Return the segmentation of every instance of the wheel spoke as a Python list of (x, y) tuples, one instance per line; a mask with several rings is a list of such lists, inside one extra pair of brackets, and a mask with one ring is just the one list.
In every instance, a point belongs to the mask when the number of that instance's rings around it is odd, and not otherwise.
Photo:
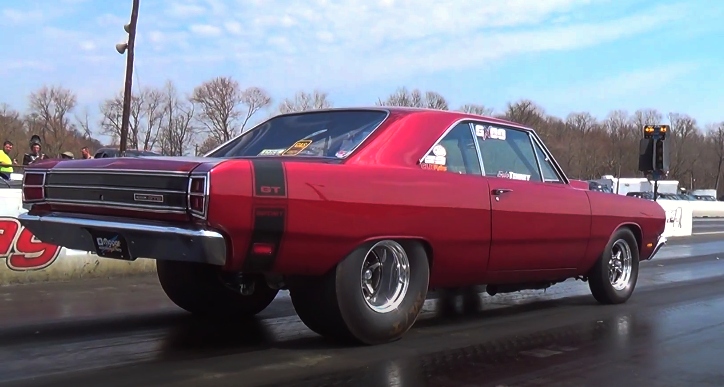
[(361, 276), (363, 292), (367, 305), (373, 310), (380, 313), (385, 313), (397, 308), (404, 298), (410, 281), (409, 261), (404, 248), (396, 242), (389, 240), (376, 243), (368, 252), (363, 262)]

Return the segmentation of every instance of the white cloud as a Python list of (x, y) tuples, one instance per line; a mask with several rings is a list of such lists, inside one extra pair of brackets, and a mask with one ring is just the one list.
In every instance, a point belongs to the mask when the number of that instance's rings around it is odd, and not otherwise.
[(223, 31), (219, 27), (211, 25), (205, 24), (195, 24), (190, 26), (190, 31), (195, 34), (211, 37), (215, 37), (221, 35)]
[(176, 1), (168, 3), (167, 13), (172, 16), (180, 18), (184, 18), (197, 17), (202, 15), (207, 12), (207, 8), (201, 5), (190, 3), (183, 3)]
[[(196, 23), (187, 28), (193, 33), (188, 38), (190, 52), (174, 52), (182, 61), (184, 56), (211, 56), (226, 55), (228, 61), (239, 57), (242, 73), (255, 73), (254, 78), (270, 86), (307, 87), (315, 86), (330, 87), (396, 79), (410, 75), (478, 67), (487, 63), (520, 54), (535, 52), (575, 50), (638, 35), (661, 27), (663, 23), (685, 15), (683, 6), (660, 6), (615, 19), (601, 20), (594, 15), (580, 16), (605, 4), (610, 0), (550, 0), (533, 2), (526, 0), (501, 0), (481, 2), (476, 0), (335, 0), (290, 0), (282, 7), (273, 2), (257, 0), (196, 0), (183, 3), (185, 9), (208, 10), (208, 16), (194, 19)], [(184, 29), (183, 21), (174, 26), (160, 29), (163, 33), (170, 33)]]
[(23, 11), (15, 9), (11, 9), (3, 9), (1, 13), (2, 19), (0, 22), (1, 25), (4, 20), (5, 23), (14, 24), (25, 24), (38, 22), (44, 19), (44, 14), (41, 12), (36, 10), (28, 11)]

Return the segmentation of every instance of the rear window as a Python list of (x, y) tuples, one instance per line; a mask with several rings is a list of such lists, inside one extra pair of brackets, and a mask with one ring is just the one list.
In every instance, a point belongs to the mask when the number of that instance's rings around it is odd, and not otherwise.
[(274, 117), (255, 128), (231, 141), (217, 150), (207, 155), (209, 157), (273, 156), (306, 156), (340, 158), (345, 158), (357, 148), (375, 129), (381, 125), (388, 115), (387, 111), (363, 110), (354, 110), (346, 111), (334, 111), (308, 112)]

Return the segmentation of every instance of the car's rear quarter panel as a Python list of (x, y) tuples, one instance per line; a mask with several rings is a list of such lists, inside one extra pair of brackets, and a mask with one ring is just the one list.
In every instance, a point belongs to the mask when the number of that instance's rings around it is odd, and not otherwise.
[(490, 205), (487, 190), (487, 181), (479, 177), (447, 174), (410, 168), (402, 168), (286, 162), (288, 192), (288, 216), (284, 236), (274, 271), (299, 274), (320, 274), (328, 271), (355, 248), (366, 241), (381, 238), (414, 238), (425, 242), (430, 249), (433, 266), (431, 286), (442, 286), (448, 284), (474, 283), (480, 279), (487, 264), (490, 234)]
[(591, 239), (586, 256), (581, 265), (583, 269), (590, 268), (598, 258), (605, 247), (614, 231), (623, 226), (627, 226), (634, 229), (640, 241), (639, 249), (642, 256), (646, 256), (654, 249), (646, 245), (655, 244), (659, 235), (663, 233), (665, 226), (665, 212), (661, 206), (654, 202), (625, 196), (593, 191), (587, 191), (591, 205), (592, 219)]

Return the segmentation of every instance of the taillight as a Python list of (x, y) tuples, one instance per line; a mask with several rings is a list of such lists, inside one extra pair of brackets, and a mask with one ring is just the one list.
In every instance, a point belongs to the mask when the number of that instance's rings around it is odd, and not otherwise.
[(23, 202), (26, 203), (39, 202), (45, 200), (45, 195), (44, 188), (46, 173), (42, 172), (26, 172), (23, 179), (23, 187), (22, 191), (23, 197)]
[(205, 219), (207, 215), (209, 187), (208, 188), (209, 180), (207, 175), (192, 176), (189, 181), (188, 200), (188, 211), (194, 216), (203, 219)]

